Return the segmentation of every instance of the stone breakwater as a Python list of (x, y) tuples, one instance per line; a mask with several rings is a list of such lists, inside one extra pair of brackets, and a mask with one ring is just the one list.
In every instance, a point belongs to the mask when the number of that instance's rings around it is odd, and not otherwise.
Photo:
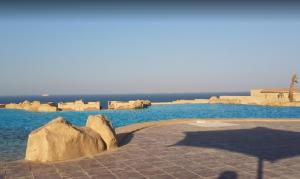
[(126, 102), (122, 101), (109, 101), (108, 104), (108, 109), (139, 109), (144, 108), (150, 106), (151, 106), (151, 101), (147, 100), (136, 100), (134, 101), (130, 101)]
[(37, 101), (29, 102), (31, 101), (23, 101), (25, 102), (17, 103), (10, 103), (5, 105), (5, 108), (10, 109), (20, 109), (32, 112), (53, 112), (58, 111), (58, 108), (54, 105), (56, 104), (51, 103), (43, 104), (41, 102)]
[(31, 161), (42, 162), (48, 162), (61, 161), (73, 159), (80, 157), (87, 156), (91, 156), (106, 150), (112, 150), (117, 148), (118, 144), (115, 131), (110, 123), (105, 116), (101, 115), (95, 116), (89, 116), (86, 123), (86, 127), (80, 127), (74, 126), (63, 118), (61, 117), (55, 119), (40, 128), (33, 131), (29, 134), (27, 145), (25, 160)]
[(81, 100), (78, 100), (74, 102), (70, 102), (62, 103), (64, 102), (58, 103), (58, 109), (62, 110), (63, 111), (83, 111), (96, 110), (100, 110), (101, 108), (100, 102), (89, 102), (85, 103)]
[[(49, 103), (43, 104), (39, 101), (35, 101), (31, 102), (26, 100), (26, 101), (18, 103), (0, 104), (0, 108), (13, 109), (17, 109), (24, 110), (32, 112), (46, 112), (67, 111), (93, 111), (100, 110), (101, 108), (101, 104), (99, 101), (93, 102), (89, 102), (85, 103), (85, 102), (81, 100), (77, 100), (73, 102), (61, 102), (57, 104), (53, 103)], [(123, 101), (109, 101), (108, 104), (108, 109), (139, 109), (147, 107), (151, 105), (151, 101), (147, 100), (132, 100), (127, 102)]]
[(33, 112), (47, 112), (66, 111), (79, 111), (96, 110), (100, 110), (100, 102), (91, 102), (85, 103), (81, 100), (78, 100), (74, 102), (60, 103), (57, 104), (53, 103), (49, 103), (43, 104), (39, 101), (35, 101), (31, 102), (26, 100), (26, 101), (19, 103), (10, 103), (5, 105), (5, 108), (10, 109), (18, 109)]

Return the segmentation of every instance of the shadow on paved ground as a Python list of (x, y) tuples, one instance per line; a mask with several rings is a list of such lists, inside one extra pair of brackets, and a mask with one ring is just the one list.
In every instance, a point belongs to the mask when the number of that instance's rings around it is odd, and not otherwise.
[(117, 134), (117, 137), (119, 144), (120, 147), (128, 144), (132, 139), (134, 135), (132, 132), (127, 132), (129, 133), (123, 133)]
[(270, 129), (269, 128), (257, 127), (258, 128), (247, 129), (225, 130), (208, 131), (190, 132), (186, 132), (185, 135), (186, 135), (184, 139), (173, 145), (174, 146), (190, 146), (197, 147), (212, 148), (226, 150), (233, 152), (236, 152), (257, 157), (258, 161), (257, 172), (257, 179), (263, 179), (263, 161), (267, 160), (271, 162), (275, 162), (277, 160), (296, 156), (300, 154), (300, 133), (298, 132)]
[(218, 178), (219, 179), (237, 179), (238, 177), (237, 173), (233, 171), (224, 171), (226, 172), (222, 172)]

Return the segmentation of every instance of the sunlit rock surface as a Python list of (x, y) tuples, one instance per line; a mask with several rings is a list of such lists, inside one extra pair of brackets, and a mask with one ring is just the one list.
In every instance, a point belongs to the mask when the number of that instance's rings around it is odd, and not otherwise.
[(58, 111), (58, 108), (56, 106), (51, 103), (43, 104), (39, 101), (35, 101), (31, 102), (26, 100), (26, 101), (19, 103), (10, 103), (5, 105), (5, 108), (10, 109), (19, 109), (32, 112), (53, 112)]
[(115, 132), (110, 123), (104, 116), (98, 115), (100, 116), (89, 116), (86, 126), (81, 128), (74, 126), (63, 118), (61, 117), (55, 119), (40, 128), (35, 130), (30, 133), (28, 139), (25, 159), (31, 161), (46, 162), (61, 161), (66, 160), (73, 159), (84, 156), (90, 156), (99, 153), (108, 149), (114, 149), (118, 147), (118, 145)]
[(107, 120), (105, 116), (101, 115), (97, 115), (95, 116), (89, 116), (87, 120), (86, 127), (88, 127), (92, 129), (100, 135), (105, 143), (107, 147), (107, 149), (114, 149), (118, 147), (117, 139), (116, 134), (110, 122), (110, 121)]
[(147, 107), (151, 105), (151, 101), (147, 100), (133, 100), (131, 101), (126, 102), (122, 101), (109, 101), (108, 104), (108, 109), (139, 109)]
[(78, 101), (70, 102), (66, 102), (58, 103), (58, 108), (63, 111), (81, 111), (96, 110), (100, 110), (101, 106), (100, 107), (100, 102), (91, 102), (85, 103), (81, 100), (76, 100)]

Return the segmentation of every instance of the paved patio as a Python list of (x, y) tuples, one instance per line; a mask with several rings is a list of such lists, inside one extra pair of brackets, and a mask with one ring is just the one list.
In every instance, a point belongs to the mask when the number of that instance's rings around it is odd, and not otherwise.
[(123, 137), (122, 145), (117, 151), (104, 153), (90, 158), (84, 158), (72, 161), (48, 164), (40, 164), (21, 161), (1, 164), (1, 172), (0, 177), (9, 179), (24, 178), (38, 178), (45, 179), (68, 178), (127, 179), (148, 178), (159, 179), (180, 178), (178, 179), (199, 178), (215, 178), (228, 179), (261, 178), (300, 179), (300, 122), (250, 122), (222, 121), (224, 122), (206, 123), (189, 123), (168, 125), (151, 127), (136, 131), (132, 134), (119, 134)]

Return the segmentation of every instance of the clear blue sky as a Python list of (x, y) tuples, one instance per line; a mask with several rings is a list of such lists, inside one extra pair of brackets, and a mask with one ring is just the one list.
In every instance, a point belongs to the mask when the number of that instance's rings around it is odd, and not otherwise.
[(252, 88), (288, 87), (291, 74), (296, 73), (300, 74), (300, 16), (268, 18), (213, 15), (194, 16), (152, 17), (133, 18), (129, 16), (119, 17), (108, 16), (98, 17), (80, 17), (80, 18), (49, 16), (14, 17), (4, 16), (0, 18), (0, 95), (21, 95), (49, 93), (54, 94), (90, 94), (186, 92), (247, 91)]

